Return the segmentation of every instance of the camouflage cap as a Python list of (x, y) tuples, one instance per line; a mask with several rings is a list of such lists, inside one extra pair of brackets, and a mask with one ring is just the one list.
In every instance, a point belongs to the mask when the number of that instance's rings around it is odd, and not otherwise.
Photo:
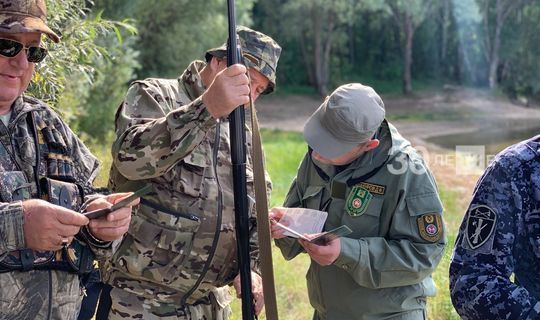
[[(262, 33), (243, 26), (237, 26), (237, 32), (239, 36), (245, 65), (253, 68), (268, 78), (270, 83), (267, 89), (263, 94), (268, 94), (272, 92), (276, 85), (276, 73), (277, 65), (281, 51), (281, 47), (270, 37)], [(207, 51), (205, 56), (207, 61), (210, 60), (210, 56), (225, 57), (227, 53), (227, 42), (220, 47), (211, 49)]]
[(46, 23), (46, 14), (47, 16), (45, 0), (0, 0), (0, 32), (11, 33), (15, 33), (38, 32), (47, 34), (48, 37), (55, 42), (59, 42), (59, 36), (48, 27)]

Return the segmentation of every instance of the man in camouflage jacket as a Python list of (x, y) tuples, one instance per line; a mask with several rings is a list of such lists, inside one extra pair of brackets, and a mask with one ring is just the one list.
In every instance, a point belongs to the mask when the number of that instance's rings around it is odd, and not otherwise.
[(129, 226), (131, 207), (125, 207), (104, 217), (91, 222), (78, 211), (84, 208), (91, 210), (108, 207), (125, 194), (87, 197), (92, 193), (92, 182), (98, 171), (98, 161), (58, 116), (55, 112), (39, 100), (23, 96), (34, 72), (34, 65), (44, 59), (47, 51), (40, 47), (42, 34), (46, 34), (52, 40), (58, 43), (59, 37), (45, 24), (46, 8), (43, 0), (5, 0), (0, 7), (0, 319), (76, 319), (82, 298), (79, 277), (90, 271), (94, 257), (103, 258), (111, 255), (111, 241), (121, 238)]
[[(238, 30), (245, 64), (226, 67), (225, 46), (206, 52), (206, 61), (193, 61), (178, 79), (150, 79), (135, 82), (129, 90), (116, 118), (117, 138), (113, 146), (113, 163), (110, 179), (110, 187), (117, 191), (129, 189), (136, 185), (152, 184), (154, 193), (141, 200), (141, 206), (134, 210), (130, 230), (113, 258), (108, 274), (108, 282), (113, 287), (111, 292), (112, 304), (109, 319), (133, 318), (156, 319), (226, 319), (230, 315), (228, 285), (232, 283), (239, 285), (236, 235), (235, 231), (232, 174), (228, 121), (225, 117), (238, 106), (248, 103), (250, 96), (254, 100), (261, 94), (269, 93), (275, 88), (275, 72), (281, 49), (269, 36), (241, 26)], [(255, 219), (252, 212), (251, 227), (252, 273), (256, 311), (260, 311), (263, 301), (260, 277), (257, 273), (257, 248)], [(248, 156), (247, 171), (248, 193), (253, 196), (253, 177), (250, 157)], [(252, 135), (248, 132), (248, 147)]]

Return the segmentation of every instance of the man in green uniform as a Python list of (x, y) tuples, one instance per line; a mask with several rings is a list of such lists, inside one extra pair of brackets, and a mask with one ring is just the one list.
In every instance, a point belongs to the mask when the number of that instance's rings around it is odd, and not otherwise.
[[(310, 208), (329, 212), (324, 229), (329, 230), (346, 224), (353, 233), (324, 245), (316, 245), (307, 241), (284, 237), (284, 231), (276, 225), (272, 225), (272, 234), (284, 257), (290, 259), (305, 251), (312, 260), (307, 276), (307, 280), (310, 302), (315, 310), (314, 319), (342, 320), (365, 319), (425, 319), (426, 297), (435, 295), (435, 287), (431, 275), (441, 258), (446, 244), (442, 219), (442, 208), (434, 178), (421, 157), (386, 119), (383, 101), (372, 88), (354, 83), (341, 86), (333, 92), (307, 122), (304, 128), (304, 135), (309, 147), (285, 200), (284, 206)], [(274, 208), (269, 216), (278, 222), (284, 214), (284, 208)]]
[[(111, 292), (112, 304), (108, 319), (227, 319), (230, 313), (229, 283), (239, 284), (236, 236), (235, 231), (232, 174), (228, 121), (225, 117), (238, 106), (248, 103), (250, 98), (254, 100), (260, 95), (272, 92), (276, 84), (275, 73), (281, 49), (276, 42), (264, 34), (241, 26), (238, 30), (245, 64), (227, 67), (225, 46), (210, 50), (206, 54), (206, 61), (193, 61), (178, 79), (150, 79), (135, 82), (129, 90), (116, 118), (117, 138), (113, 147), (113, 166), (111, 170), (110, 185), (113, 190), (124, 190), (130, 186), (151, 184), (155, 192), (141, 200), (141, 206), (134, 210), (130, 230), (114, 256), (107, 275), (107, 282), (113, 287)], [(256, 312), (260, 311), (263, 303), (261, 280), (257, 272), (258, 257), (255, 218), (251, 216), (252, 278)], [(253, 197), (253, 176), (250, 156), (247, 157), (248, 192)], [(248, 149), (251, 145), (251, 135), (247, 131)]]
[(42, 39), (44, 34), (57, 43), (60, 38), (46, 25), (46, 9), (44, 0), (2, 0), (0, 7), (0, 319), (38, 319), (71, 320), (76, 319), (84, 292), (81, 279), (91, 271), (94, 257), (105, 258), (112, 255), (113, 240), (120, 239), (128, 228), (131, 216), (131, 207), (125, 207), (100, 218), (91, 221), (79, 212), (86, 208), (90, 210), (108, 207), (125, 195), (117, 194), (104, 197), (93, 194), (92, 182), (98, 174), (99, 162), (55, 112), (43, 102), (24, 94), (33, 76), (35, 65), (46, 58), (47, 50), (43, 48)]

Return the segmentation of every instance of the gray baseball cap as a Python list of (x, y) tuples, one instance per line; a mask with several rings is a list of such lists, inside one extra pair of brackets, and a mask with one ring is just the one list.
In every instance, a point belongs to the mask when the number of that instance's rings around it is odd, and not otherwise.
[(331, 159), (345, 154), (360, 144), (366, 142), (371, 139), (385, 118), (385, 110), (383, 101), (373, 88), (357, 83), (350, 83), (339, 87), (327, 98), (308, 120), (304, 127), (304, 137), (309, 146), (324, 157)]

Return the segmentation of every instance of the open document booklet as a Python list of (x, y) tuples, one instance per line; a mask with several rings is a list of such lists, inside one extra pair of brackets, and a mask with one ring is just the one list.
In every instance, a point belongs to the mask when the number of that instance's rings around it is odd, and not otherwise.
[[(303, 208), (285, 208), (285, 212), (279, 222), (272, 222), (276, 225), (286, 231), (284, 235), (291, 237), (303, 239), (318, 245), (325, 245), (335, 239), (352, 233), (352, 230), (348, 226), (344, 225), (334, 229), (321, 233), (328, 214), (327, 212)], [(303, 235), (306, 234), (318, 234), (317, 236), (309, 238)]]

